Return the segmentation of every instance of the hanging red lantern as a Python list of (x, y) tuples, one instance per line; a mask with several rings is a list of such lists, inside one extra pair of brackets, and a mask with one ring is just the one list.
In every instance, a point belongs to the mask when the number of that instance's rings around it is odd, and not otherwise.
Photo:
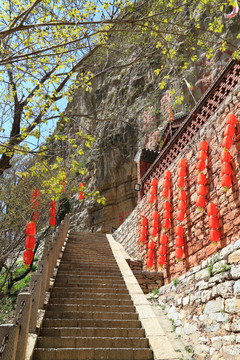
[(158, 228), (159, 222), (158, 224), (158, 220), (154, 219), (151, 221), (151, 227), (153, 227)]
[(229, 151), (232, 145), (233, 141), (231, 137), (230, 136), (226, 136), (223, 138), (222, 145), (223, 151)]
[(198, 156), (198, 160), (206, 161), (207, 157), (207, 153), (206, 152), (202, 150), (203, 151), (199, 151)]
[(27, 236), (25, 242), (25, 249), (28, 249), (33, 250), (35, 246), (35, 237), (33, 236)]
[(80, 192), (78, 198), (79, 200), (83, 200), (83, 194), (84, 193)]
[(230, 164), (231, 163), (225, 162), (221, 165), (221, 174), (223, 175), (228, 174), (226, 175), (231, 175), (232, 171), (232, 168)]
[(160, 268), (164, 266), (165, 262), (165, 256), (159, 256), (158, 260), (158, 264)]
[(184, 200), (180, 200), (178, 204), (178, 210), (185, 211), (186, 209), (186, 202)]
[(167, 187), (163, 188), (162, 193), (163, 198), (166, 199), (168, 198), (169, 194), (169, 188), (165, 188)]
[(228, 114), (226, 118), (226, 123), (227, 125), (230, 124), (233, 126), (235, 126), (237, 122), (237, 119), (235, 115), (231, 113), (232, 114)]
[(33, 260), (34, 254), (32, 250), (27, 249), (27, 250), (24, 251), (23, 256), (23, 263), (27, 265), (30, 265), (31, 264)]
[(158, 219), (159, 217), (159, 215), (157, 211), (154, 211), (152, 214), (152, 219)]
[(149, 269), (152, 268), (153, 264), (153, 259), (152, 258), (148, 258), (147, 261), (147, 266)]
[(196, 202), (196, 206), (199, 211), (202, 211), (205, 205), (205, 197), (201, 195), (200, 194), (197, 198)]
[(141, 230), (140, 234), (141, 233), (143, 235), (147, 235), (147, 228), (146, 227), (142, 227)]
[(196, 167), (196, 171), (199, 173), (203, 171), (205, 168), (205, 161), (201, 160), (200, 159), (197, 163)]
[(170, 211), (166, 210), (163, 212), (163, 219), (170, 219), (171, 215)]
[(210, 229), (209, 234), (210, 241), (214, 244), (212, 245), (217, 245), (217, 241), (218, 242), (220, 237), (219, 235), (219, 231), (216, 229)]
[(178, 193), (178, 200), (182, 200), (185, 201), (187, 197), (186, 194), (187, 193), (183, 190), (180, 190)]
[(158, 180), (155, 178), (153, 178), (151, 184), (151, 186), (156, 187), (157, 187), (158, 183)]
[(56, 218), (54, 217), (49, 217), (49, 225), (52, 227), (54, 227), (56, 223)]
[(184, 229), (182, 225), (177, 225), (175, 229), (175, 234), (176, 236), (180, 236), (183, 237), (184, 235)]
[(157, 187), (153, 187), (153, 185), (150, 189), (150, 195), (156, 195), (157, 193)]
[(203, 151), (207, 152), (208, 146), (208, 145), (207, 141), (201, 141), (199, 144), (199, 151)]
[(206, 196), (207, 192), (206, 187), (205, 185), (199, 185), (197, 189), (197, 196), (201, 195), (202, 196)]
[(163, 205), (163, 209), (166, 210), (171, 211), (171, 205), (169, 201), (165, 201)]
[(155, 242), (152, 240), (150, 240), (148, 244), (148, 248), (154, 250), (155, 248)]
[(51, 200), (50, 203), (51, 208), (52, 207), (56, 207), (56, 201), (55, 200)]
[(221, 182), (221, 184), (224, 189), (224, 191), (228, 191), (231, 186), (232, 182), (231, 180), (231, 176), (226, 174), (224, 175), (223, 176)]
[(170, 227), (170, 220), (168, 219), (164, 219), (163, 222), (163, 228), (166, 232)]
[(36, 233), (36, 225), (32, 220), (31, 222), (27, 223), (26, 228), (26, 235), (30, 235), (34, 236)]
[(52, 207), (51, 207), (49, 211), (49, 216), (55, 217), (56, 215), (56, 208)]
[(158, 234), (158, 229), (156, 228), (152, 228), (150, 232), (150, 234), (152, 237), (156, 237)]
[(185, 216), (185, 212), (180, 210), (178, 210), (177, 213), (177, 220), (181, 222), (183, 221)]
[(149, 258), (153, 258), (154, 254), (154, 253), (153, 249), (148, 249), (147, 256)]
[(231, 156), (230, 152), (222, 151), (221, 154), (220, 159), (222, 164), (223, 163), (225, 162), (230, 163), (231, 161)]
[(177, 181), (177, 185), (180, 190), (184, 187), (185, 183), (184, 177), (178, 177)]
[(197, 177), (197, 184), (200, 185), (206, 185), (207, 182), (206, 177), (204, 174), (200, 173), (199, 173)]
[(185, 159), (183, 158), (179, 160), (178, 167), (181, 167), (186, 168), (187, 167), (187, 163)]
[(166, 246), (165, 245), (161, 245), (159, 249), (159, 255), (163, 255), (162, 256), (166, 255)]
[(170, 184), (171, 184), (169, 179), (164, 179), (163, 182), (163, 188), (170, 188)]
[(175, 252), (175, 256), (178, 262), (179, 261), (182, 259), (183, 255), (183, 250), (180, 246), (179, 248), (177, 248)]
[(180, 177), (185, 177), (186, 175), (186, 168), (181, 167), (179, 168), (178, 168), (177, 172), (177, 176)]
[(228, 124), (225, 129), (224, 133), (224, 137), (227, 136), (231, 137), (232, 139), (235, 133), (235, 129), (234, 126), (233, 126), (230, 124)]
[(218, 214), (218, 210), (215, 204), (213, 203), (209, 203), (207, 206), (207, 215), (210, 216), (217, 216)]
[(160, 238), (160, 244), (162, 245), (166, 245), (168, 241), (168, 238), (166, 234), (162, 234)]
[(142, 217), (141, 222), (142, 227), (143, 226), (147, 226), (147, 218), (146, 217)]
[(182, 247), (184, 244), (184, 238), (181, 236), (177, 236), (176, 239), (175, 243), (176, 247)]
[(170, 181), (171, 177), (171, 172), (168, 170), (166, 170), (164, 174), (164, 178), (167, 179), (169, 179)]
[(144, 236), (143, 234), (141, 235), (139, 240), (141, 244), (145, 243), (147, 238), (145, 234)]
[(218, 229), (218, 218), (215, 216), (210, 216), (208, 220), (209, 224), (209, 228), (212, 229)]
[(149, 198), (149, 204), (152, 205), (153, 204), (155, 200), (155, 196), (154, 195), (150, 195)]

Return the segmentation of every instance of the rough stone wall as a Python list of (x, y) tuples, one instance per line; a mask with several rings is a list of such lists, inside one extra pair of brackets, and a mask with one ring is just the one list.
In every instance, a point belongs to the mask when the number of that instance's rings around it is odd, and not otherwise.
[[(240, 110), (238, 102), (240, 101), (240, 84), (235, 89), (227, 98), (216, 113), (205, 125), (197, 135), (181, 153), (181, 158), (185, 158), (188, 163), (188, 176), (186, 177), (187, 207), (186, 216), (183, 223), (185, 233), (184, 256), (181, 262), (176, 263), (175, 254), (175, 238), (174, 229), (177, 224), (176, 217), (178, 199), (177, 198), (178, 190), (176, 185), (177, 181), (177, 173), (178, 161), (180, 157), (173, 162), (169, 168), (172, 173), (171, 200), (173, 210), (171, 221), (171, 228), (168, 233), (169, 239), (166, 261), (163, 271), (165, 283), (169, 282), (174, 278), (179, 276), (187, 272), (197, 264), (199, 265), (215, 252), (221, 249), (240, 238), (240, 202), (239, 197), (240, 175), (239, 167), (240, 165), (239, 150), (240, 146), (240, 129), (239, 122), (237, 125), (232, 148), (231, 149), (233, 173), (232, 178), (232, 187), (226, 194), (221, 187), (221, 165), (220, 160), (221, 146), (225, 124), (226, 115), (235, 107), (235, 114), (240, 121)], [(133, 258), (138, 259), (143, 259), (146, 265), (146, 259), (147, 243), (141, 247), (139, 243), (140, 221), (142, 215), (146, 216), (150, 225), (152, 211), (158, 209), (162, 223), (163, 201), (161, 195), (163, 179), (158, 179), (158, 198), (153, 207), (150, 207), (148, 201), (148, 194), (144, 197), (135, 210), (121, 227), (114, 234), (115, 239), (121, 243)], [(220, 240), (217, 248), (213, 247), (209, 240), (208, 218), (206, 212), (197, 212), (196, 206), (197, 190), (195, 167), (197, 162), (198, 148), (199, 142), (203, 140), (207, 140), (209, 145), (208, 156), (204, 172), (208, 181), (206, 203), (210, 202), (214, 202), (217, 206), (219, 210), (219, 224)], [(155, 259), (154, 267), (157, 271), (157, 260), (159, 240), (155, 243), (157, 249)]]
[(240, 359), (240, 320), (239, 316), (240, 308), (240, 240), (227, 246), (219, 252), (206, 260), (200, 265), (195, 267), (169, 284), (164, 286), (159, 289), (159, 295), (155, 295), (155, 299), (165, 311), (168, 318), (172, 320), (173, 328), (178, 336), (183, 340), (184, 344), (194, 351), (194, 360), (215, 360)]

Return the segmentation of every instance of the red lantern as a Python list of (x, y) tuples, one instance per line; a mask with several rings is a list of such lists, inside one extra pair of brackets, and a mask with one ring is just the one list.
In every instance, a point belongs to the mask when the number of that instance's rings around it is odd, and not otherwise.
[(163, 187), (162, 194), (162, 195), (164, 199), (168, 198), (169, 194), (169, 189), (165, 187), (164, 189)]
[(185, 181), (183, 177), (178, 177), (177, 181), (177, 185), (179, 189), (182, 189), (184, 187)]
[(144, 243), (146, 240), (146, 235), (141, 235), (140, 238), (140, 243)]
[(78, 184), (80, 185), (79, 186), (80, 188), (84, 186), (82, 182)]
[(152, 204), (153, 204), (155, 200), (155, 196), (154, 195), (150, 195), (149, 198), (149, 203)]
[(54, 227), (56, 223), (56, 221), (55, 217), (50, 217), (49, 220), (49, 225), (52, 227)]
[(149, 258), (153, 258), (154, 254), (154, 251), (152, 249), (148, 249), (147, 256)]
[(184, 243), (184, 238), (181, 236), (177, 236), (176, 238), (176, 242), (175, 243), (176, 247), (182, 247)]
[(147, 218), (146, 217), (142, 217), (141, 222), (142, 227), (143, 226), (147, 226)]
[(157, 211), (154, 211), (152, 214), (152, 219), (158, 219), (159, 217), (159, 215)]
[(220, 159), (222, 164), (223, 163), (225, 162), (230, 163), (231, 161), (231, 156), (230, 152), (222, 151), (221, 154)]
[(27, 250), (24, 251), (23, 256), (23, 260), (24, 264), (29, 265), (32, 263), (33, 258), (34, 254), (32, 250), (27, 249)]
[(206, 187), (205, 185), (199, 185), (197, 189), (197, 196), (201, 195), (202, 196), (206, 196), (207, 192)]
[(83, 194), (84, 193), (80, 192), (78, 198), (79, 200), (83, 200)]
[(27, 236), (25, 242), (25, 249), (28, 249), (33, 250), (35, 246), (35, 237), (33, 236)]
[(35, 209), (39, 209), (40, 207), (40, 201), (36, 199), (33, 199), (31, 200), (32, 204), (32, 208)]
[(26, 235), (30, 235), (34, 236), (36, 233), (36, 225), (32, 220), (31, 222), (27, 223), (26, 228)]
[(157, 191), (157, 187), (151, 187), (150, 192), (151, 195), (156, 195)]
[(32, 192), (32, 198), (36, 198), (40, 197), (40, 190), (38, 189), (34, 190)]
[(231, 176), (230, 176), (226, 174), (224, 175), (223, 176), (221, 182), (221, 184), (224, 189), (224, 191), (230, 190), (229, 189), (231, 186)]
[(183, 190), (180, 190), (178, 193), (178, 200), (182, 200), (185, 201), (187, 197), (186, 194), (187, 193)]
[(184, 235), (184, 229), (182, 225), (177, 225), (175, 229), (175, 234), (176, 236), (180, 236), (183, 237)]
[(37, 222), (39, 221), (39, 212), (35, 212), (32, 216), (32, 219), (31, 220), (36, 223)]
[(228, 124), (225, 129), (224, 133), (224, 137), (227, 136), (231, 137), (232, 139), (235, 133), (235, 129), (234, 126), (233, 126), (230, 124)]
[(198, 156), (198, 160), (206, 161), (207, 157), (207, 153), (204, 151), (199, 151)]
[(154, 250), (155, 248), (155, 242), (153, 240), (149, 240), (151, 241), (148, 243), (148, 248)]
[(156, 237), (158, 233), (158, 229), (156, 228), (152, 228), (150, 234), (152, 237)]
[(169, 179), (164, 179), (163, 182), (163, 188), (170, 188), (170, 184), (171, 184)]
[(164, 219), (163, 222), (163, 228), (166, 232), (170, 227), (170, 220), (168, 219)]
[(162, 234), (160, 238), (160, 244), (162, 245), (166, 245), (168, 241), (168, 238), (166, 234)]
[(215, 204), (213, 203), (209, 203), (207, 206), (207, 215), (210, 216), (217, 216), (218, 212), (218, 210)]
[(219, 231), (216, 229), (211, 229), (209, 232), (209, 237), (211, 242), (213, 243), (217, 243), (219, 240)]
[(208, 145), (207, 141), (201, 141), (199, 144), (199, 151), (203, 151), (207, 152), (208, 146)]
[(222, 145), (223, 151), (229, 151), (232, 145), (233, 141), (231, 137), (230, 136), (226, 136), (223, 138)]
[(198, 210), (202, 210), (204, 208), (205, 204), (205, 197), (201, 195), (200, 194), (197, 198), (196, 203), (196, 207), (197, 205)]
[(166, 201), (165, 201), (163, 205), (163, 209), (166, 210), (171, 211), (171, 206), (170, 202)]
[(148, 268), (152, 268), (153, 264), (153, 259), (152, 258), (148, 258), (147, 261), (147, 266)]
[(197, 180), (197, 184), (200, 185), (206, 185), (207, 179), (206, 181), (206, 176), (204, 174), (200, 173), (199, 175), (198, 173)]
[(185, 211), (186, 209), (186, 202), (184, 200), (180, 200), (178, 204), (178, 210)]
[(161, 245), (159, 249), (159, 255), (163, 255), (162, 256), (166, 255), (166, 246), (165, 245)]
[(209, 224), (209, 228), (212, 229), (218, 229), (218, 218), (215, 216), (210, 216), (208, 220)]
[(165, 256), (159, 256), (158, 261), (159, 267), (163, 267), (163, 266), (165, 263)]
[(175, 254), (175, 255), (177, 259), (177, 261), (180, 261), (182, 259), (183, 255), (183, 249), (180, 247), (176, 249)]
[(141, 230), (140, 234), (141, 233), (143, 235), (147, 235), (147, 228), (146, 227), (142, 227)]
[(177, 220), (181, 222), (183, 221), (185, 216), (185, 212), (180, 210), (178, 210), (177, 213)]
[(154, 219), (151, 221), (151, 227), (158, 228), (159, 222), (158, 224), (158, 220)]
[(232, 167), (231, 167), (230, 163), (224, 162), (221, 166), (221, 174), (223, 175), (228, 174), (226, 175), (231, 175), (232, 171)]
[(168, 169), (167, 171), (165, 171), (164, 177), (165, 179), (169, 179), (169, 181), (171, 177), (171, 173)]
[(205, 161), (201, 160), (200, 159), (197, 163), (196, 168), (197, 172), (199, 172), (199, 173), (203, 171), (205, 168)]
[(56, 201), (55, 200), (51, 200), (50, 203), (51, 208), (52, 207), (56, 207)]
[(186, 168), (181, 167), (179, 168), (178, 168), (177, 172), (177, 176), (180, 177), (185, 177), (186, 175)]
[(49, 216), (55, 217), (56, 215), (56, 208), (52, 207), (51, 207), (49, 211)]
[(156, 187), (157, 187), (158, 183), (158, 180), (155, 178), (153, 178), (151, 184), (151, 186)]
[(185, 159), (183, 158), (179, 160), (178, 167), (181, 167), (186, 168), (187, 167), (187, 163)]
[(170, 219), (171, 214), (170, 211), (166, 210), (163, 212), (163, 219)]
[(227, 125), (230, 124), (233, 126), (235, 126), (237, 122), (237, 119), (235, 115), (231, 113), (232, 114), (228, 114), (226, 118), (226, 123)]

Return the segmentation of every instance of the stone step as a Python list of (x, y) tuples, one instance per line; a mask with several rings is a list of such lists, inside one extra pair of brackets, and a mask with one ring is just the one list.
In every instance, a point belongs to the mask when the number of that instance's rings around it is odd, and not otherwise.
[[(131, 298), (129, 294), (109, 293), (97, 293), (97, 294), (93, 292), (84, 292), (65, 290), (57, 291), (56, 292), (54, 288), (53, 289), (51, 293), (51, 298), (65, 298), (67, 293), (70, 298), (74, 298), (93, 299), (101, 299), (99, 300), (106, 299), (112, 299), (127, 300), (131, 300)], [(62, 289), (64, 288), (59, 288)]]
[(50, 298), (49, 304), (57, 304), (62, 305), (66, 304), (89, 305), (104, 305), (109, 306), (113, 305), (124, 306), (130, 306), (133, 304), (132, 300), (127, 300), (111, 299), (105, 298), (107, 299), (101, 299), (97, 298), (92, 299), (72, 298)]
[(70, 288), (64, 285), (62, 286), (57, 286), (53, 288), (52, 293), (61, 293), (65, 291), (66, 293), (66, 291), (71, 293), (76, 292), (80, 294), (85, 293), (105, 293), (112, 294), (125, 295), (129, 294), (127, 289), (125, 287), (123, 288), (119, 288), (119, 289), (111, 287), (112, 288), (99, 288), (99, 290), (98, 290), (95, 288), (90, 288), (86, 290), (86, 287), (82, 287), (80, 286), (75, 288), (70, 286)]
[(136, 310), (134, 306), (120, 306), (110, 305), (112, 306), (104, 305), (82, 305), (75, 304), (77, 305), (71, 304), (51, 304), (47, 306), (47, 310), (52, 311), (70, 311), (91, 312), (105, 312), (103, 311), (109, 312), (132, 313)]
[(87, 327), (87, 328), (91, 327), (100, 328), (117, 328), (115, 327), (122, 328), (141, 328), (141, 322), (138, 320), (123, 320), (113, 319), (115, 320), (107, 319), (44, 319), (43, 322), (43, 327), (76, 327), (83, 328)]
[(140, 328), (88, 328), (66, 327), (61, 327), (47, 328), (43, 327), (40, 331), (40, 336), (47, 336), (58, 337), (63, 336), (63, 337), (67, 336), (80, 337), (133, 337), (144, 337), (145, 333), (144, 329)]
[(60, 280), (56, 279), (54, 285), (55, 286), (58, 288), (60, 288), (64, 287), (69, 289), (70, 288), (77, 289), (75, 288), (87, 289), (87, 291), (99, 291), (100, 289), (109, 290), (125, 290), (126, 292), (126, 285), (124, 284), (115, 284), (115, 285), (107, 283), (97, 283), (93, 285), (94, 284), (88, 283), (82, 283), (80, 280), (79, 283), (75, 282), (67, 282), (64, 280)]
[(153, 360), (152, 350), (148, 349), (129, 348), (123, 349), (110, 349), (112, 348), (105, 349), (99, 348), (65, 349), (61, 349), (49, 348), (47, 349), (35, 349), (34, 351), (33, 360)]
[(81, 282), (81, 284), (88, 284), (94, 287), (97, 284), (101, 283), (115, 285), (125, 285), (126, 287), (124, 280), (119, 278), (120, 279), (108, 279), (104, 278), (92, 279), (83, 278), (80, 276), (69, 276), (66, 278), (65, 278), (61, 275), (57, 275), (56, 277), (55, 284), (57, 281), (61, 281), (62, 283), (71, 284), (77, 283)]
[(129, 337), (131, 338), (107, 337), (69, 337), (71, 336), (63, 337), (43, 337), (38, 337), (37, 346), (39, 348), (144, 348), (148, 347), (148, 340), (145, 338)]
[(136, 313), (127, 313), (109, 312), (105, 311), (101, 312), (97, 312), (87, 311), (86, 312), (80, 311), (53, 311), (47, 310), (45, 314), (45, 318), (48, 319), (94, 319), (115, 320), (113, 319), (122, 320), (137, 320), (138, 318), (138, 314)]
[(67, 271), (59, 269), (58, 268), (57, 276), (70, 277), (80, 277), (83, 279), (91, 279), (95, 280), (100, 279), (112, 279), (113, 281), (116, 280), (121, 279), (122, 281), (122, 277), (120, 273), (119, 274), (115, 274), (113, 275), (108, 273), (99, 275), (99, 273), (91, 274), (90, 275), (88, 271), (81, 271), (81, 272), (73, 270)]

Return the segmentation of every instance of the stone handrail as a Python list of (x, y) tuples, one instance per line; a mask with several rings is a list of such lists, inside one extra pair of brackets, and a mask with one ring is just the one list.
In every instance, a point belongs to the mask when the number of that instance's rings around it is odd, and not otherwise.
[(36, 329), (38, 314), (38, 310), (43, 309), (44, 307), (45, 296), (46, 292), (49, 288), (50, 279), (53, 275), (55, 266), (59, 257), (67, 235), (69, 227), (70, 216), (68, 214), (56, 230), (56, 231), (51, 242), (45, 245), (42, 260), (38, 262), (38, 272), (31, 275), (29, 292), (21, 293), (18, 295), (17, 302), (15, 320), (14, 324), (8, 324), (0, 325), (0, 360), (24, 360), (26, 353), (28, 337), (30, 333), (36, 333)]

